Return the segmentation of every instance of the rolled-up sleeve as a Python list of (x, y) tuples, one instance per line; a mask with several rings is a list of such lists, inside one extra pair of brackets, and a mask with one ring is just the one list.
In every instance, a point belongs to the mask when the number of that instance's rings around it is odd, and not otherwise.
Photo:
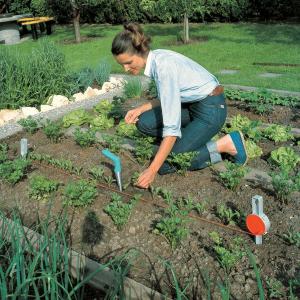
[(162, 63), (161, 63), (157, 69), (157, 72), (155, 80), (158, 88), (159, 98), (160, 98), (163, 120), (163, 137), (170, 136), (176, 136), (181, 138), (181, 108), (180, 89), (178, 79), (178, 73), (176, 65), (172, 64), (166, 60)]

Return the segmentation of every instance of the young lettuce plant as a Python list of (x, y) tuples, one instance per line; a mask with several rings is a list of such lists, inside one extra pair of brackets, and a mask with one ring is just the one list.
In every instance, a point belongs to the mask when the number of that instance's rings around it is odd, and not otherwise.
[(108, 116), (104, 114), (101, 114), (97, 116), (90, 121), (90, 127), (96, 130), (103, 130), (111, 128), (114, 126), (114, 120), (113, 118), (109, 118)]
[(245, 144), (248, 156), (249, 159), (253, 159), (257, 157), (260, 157), (263, 153), (262, 148), (258, 146), (255, 142), (249, 139), (245, 141)]
[(291, 134), (291, 127), (289, 126), (285, 126), (274, 124), (266, 128), (262, 131), (263, 135), (264, 136), (273, 141), (276, 143), (279, 142), (284, 142), (289, 140), (293, 140), (294, 138), (293, 134)]
[(111, 152), (115, 153), (119, 153), (121, 149), (121, 145), (123, 141), (123, 139), (121, 137), (114, 135), (103, 134), (103, 138), (105, 143), (105, 146), (109, 148)]
[(47, 201), (52, 193), (58, 190), (59, 183), (53, 180), (51, 180), (41, 175), (35, 175), (30, 178), (29, 185), (29, 195), (32, 199), (40, 201)]
[(123, 137), (134, 138), (138, 137), (140, 135), (138, 130), (137, 129), (135, 124), (128, 124), (123, 120), (122, 119), (116, 128), (116, 130), (117, 134)]
[(109, 115), (113, 108), (113, 104), (108, 100), (106, 99), (102, 99), (98, 104), (93, 107), (93, 110), (97, 113), (101, 114), (102, 115)]
[(49, 120), (47, 120), (45, 124), (43, 126), (43, 131), (46, 136), (53, 142), (56, 143), (60, 140), (63, 135), (63, 133), (61, 129), (61, 125), (58, 123), (53, 122)]
[(78, 126), (89, 123), (91, 119), (91, 117), (87, 111), (83, 109), (78, 109), (73, 111), (72, 111), (64, 116), (62, 122), (63, 120), (63, 126), (66, 127), (66, 128), (71, 126), (72, 125), (76, 125)]
[(275, 163), (282, 170), (283, 170), (288, 173), (295, 168), (300, 161), (300, 156), (290, 147), (281, 147), (271, 152), (271, 161)]

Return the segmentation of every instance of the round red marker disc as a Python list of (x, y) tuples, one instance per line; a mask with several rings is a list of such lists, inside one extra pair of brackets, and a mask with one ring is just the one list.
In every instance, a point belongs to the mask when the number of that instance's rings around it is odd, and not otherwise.
[(263, 235), (266, 231), (266, 226), (264, 221), (260, 216), (253, 214), (251, 214), (247, 216), (246, 220), (246, 224), (248, 229), (252, 234), (257, 235)]

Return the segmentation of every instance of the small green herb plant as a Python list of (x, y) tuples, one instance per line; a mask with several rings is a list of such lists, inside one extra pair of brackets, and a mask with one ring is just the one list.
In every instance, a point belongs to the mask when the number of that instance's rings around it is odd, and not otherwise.
[(95, 131), (91, 130), (86, 130), (86, 131), (79, 128), (76, 128), (74, 132), (74, 139), (76, 143), (77, 144), (82, 147), (89, 147), (96, 143)]
[(174, 201), (170, 194), (167, 194), (167, 197), (165, 197), (165, 201), (168, 205), (168, 208), (164, 210), (164, 215), (156, 224), (153, 233), (162, 235), (166, 238), (170, 245), (173, 250), (178, 247), (182, 240), (183, 240), (188, 236), (189, 232), (187, 225), (190, 220), (188, 216), (189, 212), (191, 211), (191, 207), (188, 205), (184, 205), (184, 202), (178, 202)]
[(8, 149), (9, 149), (7, 144), (4, 143), (0, 143), (0, 164), (7, 160), (8, 160)]
[(51, 180), (41, 175), (35, 175), (30, 178), (29, 185), (29, 195), (32, 199), (40, 201), (45, 201), (49, 199), (50, 194), (58, 190), (59, 183), (53, 180)]
[(77, 207), (85, 207), (93, 203), (93, 202), (97, 196), (97, 190), (95, 184), (86, 180), (80, 180), (76, 182), (72, 182), (67, 185), (64, 190), (64, 199), (63, 201), (64, 205), (72, 206)]
[(28, 159), (22, 158), (17, 158), (13, 160), (7, 160), (0, 164), (0, 178), (1, 178), (5, 181), (13, 185), (14, 185), (19, 182), (22, 178), (24, 178), (32, 162)]
[(224, 244), (222, 239), (217, 232), (210, 232), (209, 235), (214, 244), (213, 248), (216, 254), (218, 259), (221, 266), (225, 270), (227, 274), (231, 274), (230, 273), (234, 266), (238, 265), (237, 264), (240, 260), (246, 254), (243, 248), (243, 243), (244, 243), (243, 239), (239, 238), (240, 237), (234, 238), (232, 243), (226, 247)]
[(291, 127), (289, 126), (285, 126), (274, 124), (266, 128), (262, 131), (263, 135), (264, 136), (273, 141), (276, 143), (279, 142), (284, 142), (289, 140), (293, 140), (294, 138), (293, 134), (291, 134)]
[(31, 133), (29, 134), (33, 134), (38, 131), (39, 126), (38, 122), (30, 116), (26, 118), (24, 118), (19, 120), (18, 123), (19, 124), (26, 130), (24, 131)]
[(225, 161), (225, 164), (226, 170), (219, 173), (219, 179), (223, 185), (227, 188), (232, 190), (235, 191), (248, 171), (248, 169), (243, 166), (240, 166), (236, 164), (229, 161)]
[(140, 98), (143, 92), (141, 80), (138, 78), (131, 78), (125, 83), (124, 88), (124, 96), (126, 96), (128, 98)]
[(185, 175), (188, 169), (191, 167), (192, 161), (198, 154), (200, 152), (194, 151), (190, 152), (187, 152), (175, 154), (176, 153), (171, 153), (168, 159), (167, 160), (170, 164), (176, 168), (178, 174), (183, 175)]
[(150, 137), (141, 137), (143, 138), (139, 138), (136, 140), (135, 155), (139, 163), (144, 164), (150, 160), (153, 154), (153, 144), (154, 138)]
[(284, 233), (283, 236), (284, 241), (289, 245), (294, 245), (299, 248), (300, 248), (300, 232), (298, 231), (294, 231), (296, 230), (291, 227), (290, 227), (287, 232), (288, 233)]
[(234, 210), (227, 206), (223, 204), (219, 205), (218, 205), (216, 210), (217, 216), (218, 217), (220, 218), (225, 225), (235, 225), (238, 221), (241, 216), (239, 212), (236, 210)]
[(94, 166), (96, 167), (92, 167), (89, 171), (89, 175), (90, 173), (91, 175), (95, 180), (100, 181), (102, 178), (103, 180), (104, 174), (104, 168), (101, 166)]
[(61, 124), (53, 122), (49, 120), (47, 120), (45, 124), (43, 126), (43, 131), (46, 136), (53, 142), (57, 143), (61, 138), (63, 135)]
[(128, 221), (133, 209), (135, 205), (139, 200), (141, 196), (137, 194), (127, 203), (123, 201), (121, 196), (115, 193), (112, 193), (111, 198), (111, 202), (104, 208), (104, 212), (106, 212), (112, 219), (118, 230), (122, 230), (124, 226)]

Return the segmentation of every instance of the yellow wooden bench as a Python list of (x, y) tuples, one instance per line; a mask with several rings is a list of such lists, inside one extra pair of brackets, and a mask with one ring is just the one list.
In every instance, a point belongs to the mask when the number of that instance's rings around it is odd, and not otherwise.
[(31, 25), (32, 35), (34, 40), (38, 39), (37, 29), (36, 25), (39, 24), (41, 32), (43, 32), (45, 28), (44, 26), (46, 26), (46, 31), (47, 35), (50, 35), (52, 32), (52, 23), (54, 22), (54, 18), (52, 17), (34, 17), (30, 18), (22, 18), (17, 21), (23, 26)]

